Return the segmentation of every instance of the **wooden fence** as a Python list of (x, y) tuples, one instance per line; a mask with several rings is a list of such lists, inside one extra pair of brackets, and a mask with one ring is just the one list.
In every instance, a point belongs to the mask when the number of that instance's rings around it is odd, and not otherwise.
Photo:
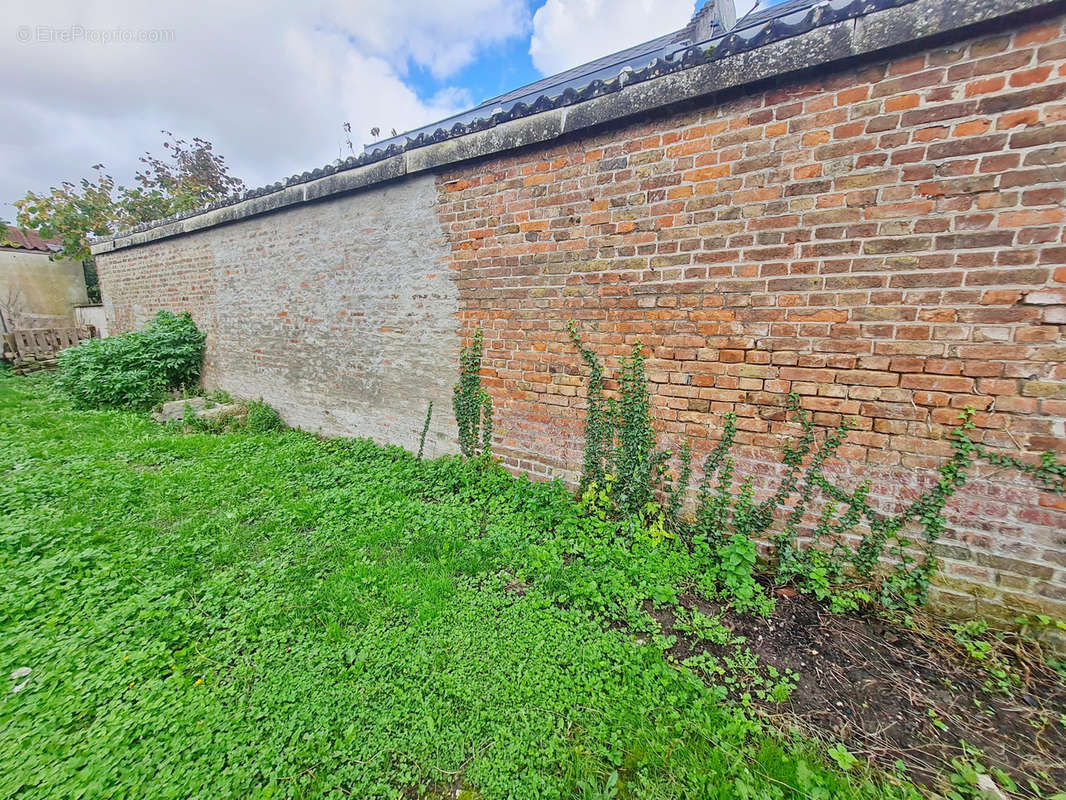
[(0, 334), (0, 341), (3, 358), (13, 362), (17, 372), (22, 368), (31, 366), (44, 367), (52, 365), (59, 351), (77, 345), (82, 341), (96, 336), (95, 328), (91, 326), (15, 330), (8, 333)]

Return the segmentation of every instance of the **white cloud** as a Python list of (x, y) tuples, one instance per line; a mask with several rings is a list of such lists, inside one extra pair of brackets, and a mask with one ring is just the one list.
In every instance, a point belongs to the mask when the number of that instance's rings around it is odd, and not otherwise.
[(694, 0), (548, 0), (534, 15), (530, 52), (535, 67), (543, 74), (552, 74), (684, 27), (691, 18), (695, 5)]
[(529, 32), (528, 12), (524, 3), (511, 0), (447, 0), (443, 2), (427, 2), (423, 0), (384, 0), (373, 5), (373, 13), (368, 13), (364, 3), (338, 7), (332, 16), (354, 40), (369, 52), (382, 58), (402, 70), (408, 61), (430, 70), (437, 78), (447, 77), (473, 60), (478, 49)]
[[(695, 0), (548, 0), (534, 15), (530, 52), (535, 67), (544, 75), (553, 74), (683, 28), (690, 20), (697, 4)], [(734, 0), (738, 19), (753, 9), (757, 0)]]
[[(250, 187), (323, 165), (343, 154), (342, 122), (350, 121), (357, 154), (372, 128), (404, 130), (439, 119), (470, 105), (469, 93), (451, 86), (425, 101), (404, 81), (409, 62), (444, 77), (468, 63), (484, 48), (529, 30), (525, 0), (461, 0), (432, 4), (403, 0), (369, 1), (318, 0), (304, 5), (277, 0), (244, 0), (146, 3), (135, 0), (49, 0), (6, 7), (0, 29), (0, 106), (5, 117), (0, 129), (0, 217), (14, 217), (10, 203), (30, 189), (42, 191), (64, 179), (76, 181), (88, 173), (90, 165), (101, 161), (120, 182), (129, 182), (145, 149), (159, 154), (163, 128), (186, 138), (207, 137)], [(37, 39), (46, 28), (68, 31), (80, 25), (85, 39), (94, 31), (170, 30), (172, 41), (156, 43), (44, 42)]]

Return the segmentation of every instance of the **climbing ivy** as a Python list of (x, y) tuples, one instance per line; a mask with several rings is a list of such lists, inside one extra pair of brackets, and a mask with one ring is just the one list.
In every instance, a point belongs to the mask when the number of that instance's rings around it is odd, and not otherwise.
[(491, 455), (491, 446), (493, 419), (491, 398), (481, 385), (480, 372), (481, 368), (483, 335), (482, 330), (478, 328), (469, 346), (463, 347), (460, 354), (460, 378), (453, 391), (453, 409), (458, 430), (458, 438), (462, 456), (469, 458)]
[(419, 447), (417, 455), (418, 460), (422, 460), (424, 451), (425, 443), (431, 421), (433, 408), (433, 402), (431, 399), (428, 404), (426, 415), (419, 439)]
[[(620, 364), (618, 398), (604, 398), (604, 366), (595, 353), (582, 342), (575, 323), (567, 324), (571, 340), (589, 369), (585, 431), (584, 472), (581, 480), (582, 492), (607, 490), (613, 511), (624, 517), (641, 517), (660, 527), (674, 522), (667, 512), (674, 514), (680, 509), (685, 486), (679, 481), (672, 482), (666, 470), (666, 463), (671, 455), (670, 451), (657, 449), (651, 414), (651, 403), (642, 344), (638, 341)], [(682, 470), (687, 484), (690, 467), (685, 465), (692, 455), (682, 449)]]
[(591, 485), (605, 488), (607, 475), (610, 471), (614, 436), (614, 420), (616, 413), (614, 400), (604, 397), (604, 367), (595, 352), (581, 341), (575, 322), (571, 319), (566, 326), (571, 340), (589, 370), (589, 375), (586, 385), (586, 413), (584, 458), (581, 488), (583, 492)]
[(638, 342), (621, 364), (618, 398), (604, 398), (604, 367), (594, 352), (582, 342), (573, 321), (568, 326), (570, 338), (589, 370), (583, 493), (597, 498), (601, 514), (606, 503), (618, 515), (634, 517), (658, 540), (666, 525), (705, 559), (708, 579), (740, 605), (765, 611), (753, 573), (756, 568), (752, 540), (769, 540), (777, 581), (793, 583), (842, 610), (875, 600), (885, 607), (900, 608), (925, 603), (937, 562), (933, 550), (948, 528), (944, 508), (978, 462), (1016, 470), (1036, 480), (1044, 489), (1066, 492), (1066, 465), (1047, 452), (1035, 463), (995, 453), (970, 439), (974, 410), (966, 408), (951, 436), (952, 456), (939, 467), (937, 482), (898, 514), (884, 515), (872, 507), (868, 479), (849, 491), (831, 482), (824, 469), (846, 441), (851, 425), (847, 419), (821, 437), (797, 394), (789, 394), (785, 406), (802, 431), (796, 440), (783, 444), (781, 481), (770, 495), (757, 502), (752, 477), (737, 484), (732, 450), (737, 436), (736, 415), (727, 413), (720, 439), (706, 458), (697, 488), (695, 515), (682, 520), (682, 507), (692, 471), (690, 445), (686, 442), (680, 451), (678, 476), (673, 480), (664, 468), (671, 452), (656, 449), (642, 346)]
[(634, 344), (630, 354), (621, 361), (620, 394), (617, 406), (618, 412), (615, 434), (616, 445), (613, 455), (614, 472), (617, 476), (614, 499), (621, 511), (626, 514), (636, 513), (656, 503), (657, 490), (663, 490), (664, 466), (671, 452), (656, 449), (656, 436), (652, 425), (650, 400), (642, 345), (639, 341)]

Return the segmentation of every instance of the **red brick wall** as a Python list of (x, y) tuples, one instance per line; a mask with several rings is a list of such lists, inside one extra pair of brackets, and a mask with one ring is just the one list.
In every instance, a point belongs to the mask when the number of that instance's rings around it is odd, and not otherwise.
[(189, 311), (207, 337), (208, 356), (205, 360), (203, 372), (209, 383), (214, 377), (218, 327), (214, 262), (211, 244), (205, 239), (184, 239), (166, 241), (150, 247), (132, 248), (97, 258), (97, 269), (110, 333), (115, 334), (143, 327), (160, 309), (175, 312)]
[[(790, 83), (698, 110), (656, 117), (590, 136), (455, 168), (440, 176), (440, 214), (459, 284), (463, 333), (485, 328), (486, 376), (496, 405), (497, 451), (514, 468), (573, 479), (581, 466), (583, 392), (578, 359), (563, 330), (568, 318), (578, 320), (597, 351), (614, 359), (639, 339), (648, 347), (657, 421), (667, 443), (690, 438), (698, 455), (709, 448), (727, 411), (738, 414), (745, 469), (767, 483), (784, 437), (795, 431), (780, 413), (785, 394), (795, 391), (820, 424), (834, 425), (847, 415), (857, 425), (842, 453), (842, 483), (870, 476), (886, 511), (913, 497), (952, 450), (946, 438), (964, 406), (974, 406), (979, 441), (1009, 453), (1066, 452), (1066, 244), (1063, 239), (1066, 144), (1066, 36), (1059, 20)], [(1038, 606), (1066, 617), (1066, 505), (1010, 473), (986, 470), (954, 500), (940, 601), (974, 606), (953, 590), (976, 590), (981, 614)]]

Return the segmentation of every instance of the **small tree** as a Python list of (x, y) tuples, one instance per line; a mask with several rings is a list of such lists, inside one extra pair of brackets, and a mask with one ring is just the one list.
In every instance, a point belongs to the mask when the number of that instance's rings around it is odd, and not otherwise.
[(0, 332), (7, 333), (15, 328), (20, 315), (25, 312), (24, 298), (21, 289), (10, 285), (0, 296)]
[(84, 178), (78, 183), (65, 181), (41, 194), (30, 191), (15, 203), (18, 224), (22, 227), (38, 230), (43, 237), (58, 239), (61, 249), (57, 257), (83, 262), (90, 259), (89, 238), (95, 236), (106, 236), (135, 225), (199, 207), (243, 191), (243, 182), (229, 174), (224, 158), (214, 153), (212, 143), (199, 137), (189, 142), (163, 130), (168, 139), (162, 145), (167, 154), (163, 159), (146, 152), (140, 159), (145, 168), (136, 174), (136, 187), (119, 186), (102, 164), (92, 165), (95, 178)]
[(191, 142), (177, 137), (169, 131), (161, 131), (170, 139), (162, 144), (168, 155), (164, 160), (146, 152), (140, 159), (145, 168), (136, 174), (137, 187), (125, 191), (122, 201), (129, 216), (139, 221), (148, 221), (172, 214), (195, 209), (244, 191), (244, 182), (230, 175), (223, 156), (216, 154), (210, 141), (195, 136)]
[(92, 168), (96, 175), (95, 179), (83, 178), (78, 185), (65, 181), (41, 195), (31, 191), (22, 199), (15, 202), (18, 226), (39, 231), (43, 238), (59, 240), (61, 249), (56, 256), (77, 261), (90, 259), (89, 236), (106, 236), (116, 231), (126, 217), (116, 195), (122, 191), (111, 176), (105, 173), (103, 164), (95, 164)]

